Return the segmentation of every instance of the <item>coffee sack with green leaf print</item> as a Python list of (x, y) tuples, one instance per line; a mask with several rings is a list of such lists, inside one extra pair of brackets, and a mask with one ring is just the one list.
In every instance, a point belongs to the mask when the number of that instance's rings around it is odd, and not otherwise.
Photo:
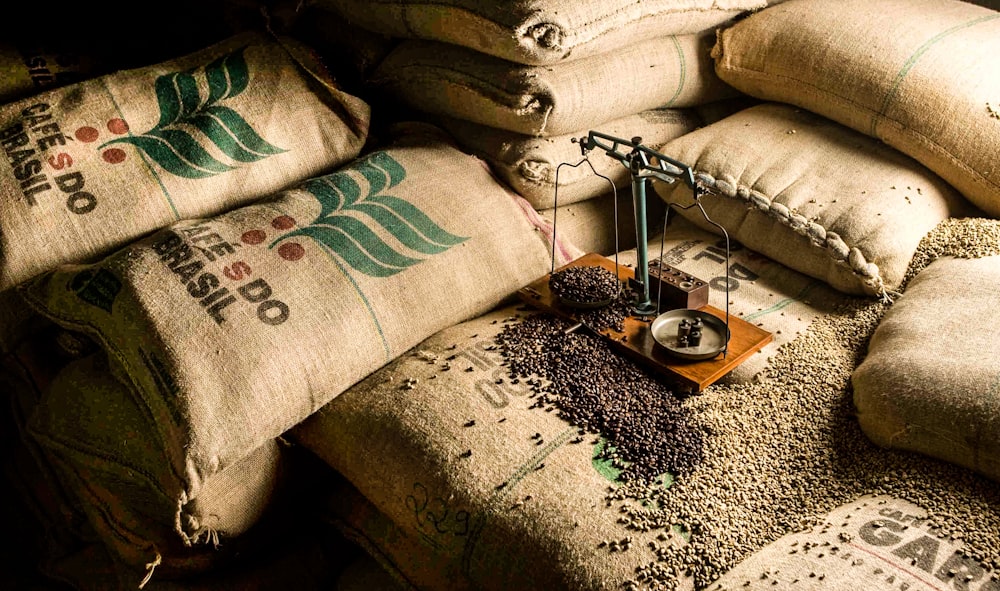
[[(619, 468), (603, 458), (607, 440), (539, 407), (531, 379), (512, 379), (495, 337), (533, 312), (516, 303), (499, 307), (475, 319), (442, 330), (328, 403), (288, 434), (290, 438), (312, 451), (346, 478), (365, 499), (346, 506), (342, 498), (330, 502), (331, 519), (349, 526), (351, 535), (376, 548), (415, 588), (496, 591), (510, 589), (594, 590), (620, 588), (656, 555), (653, 545), (680, 546), (686, 542), (677, 532), (623, 526), (621, 502), (609, 501), (609, 492), (621, 486)], [(660, 481), (668, 490), (672, 479), (666, 474)]]
[(258, 199), (301, 180), (333, 169), (357, 157), (366, 138), (370, 111), (365, 102), (336, 88), (305, 48), (291, 41), (246, 32), (195, 53), (165, 63), (113, 73), (0, 106), (0, 289), (7, 289), (59, 264), (92, 261), (152, 231), (180, 220), (215, 215)]
[[(203, 481), (302, 420), (344, 390), (438, 330), (487, 311), (550, 269), (551, 245), (528, 203), (500, 185), (481, 162), (457, 149), (430, 127), (425, 133), (411, 129), (398, 143), (367, 155), (333, 173), (310, 179), (260, 202), (216, 217), (178, 222), (90, 266), (66, 265), (33, 279), (23, 291), (28, 302), (61, 326), (90, 334), (109, 355), (111, 368), (149, 408), (149, 429), (165, 442), (165, 455), (178, 481), (161, 488), (183, 491), (177, 502), (195, 498)], [(576, 253), (559, 246), (557, 264)]]

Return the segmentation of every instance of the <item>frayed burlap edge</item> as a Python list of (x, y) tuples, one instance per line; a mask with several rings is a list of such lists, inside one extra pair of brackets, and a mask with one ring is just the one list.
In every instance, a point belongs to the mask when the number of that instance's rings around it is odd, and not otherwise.
[(754, 208), (808, 239), (813, 246), (822, 250), (838, 265), (848, 269), (871, 294), (889, 302), (897, 294), (886, 289), (878, 265), (868, 260), (859, 248), (848, 245), (838, 233), (832, 231), (800, 214), (792, 212), (788, 207), (757, 191), (728, 179), (718, 179), (705, 172), (696, 172), (695, 176), (698, 183), (704, 186), (711, 193), (732, 199), (739, 199), (745, 202), (748, 207)]

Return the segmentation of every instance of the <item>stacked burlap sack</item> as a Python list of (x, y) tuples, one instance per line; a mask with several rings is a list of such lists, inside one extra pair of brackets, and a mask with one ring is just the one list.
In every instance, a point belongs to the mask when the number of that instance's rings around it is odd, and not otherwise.
[[(263, 43), (108, 77), (0, 108), (10, 198), (0, 220), (5, 367), (30, 459), (59, 489), (40, 492), (50, 522), (66, 526), (117, 565), (109, 579), (126, 588), (169, 584), (218, 565), (267, 517), (284, 486), (285, 436), (304, 445), (352, 482), (331, 495), (330, 518), (412, 587), (437, 588), (703, 588), (746, 559), (721, 585), (806, 584), (818, 589), (927, 583), (903, 561), (959, 588), (992, 588), (1000, 555), (1000, 502), (972, 473), (876, 448), (855, 433), (858, 426), (877, 444), (915, 450), (996, 477), (995, 376), (984, 352), (997, 337), (989, 320), (1000, 235), (989, 223), (949, 225), (957, 219), (1000, 212), (989, 156), (997, 145), (996, 13), (955, 0), (827, 6), (813, 0), (792, 0), (728, 22), (758, 6), (663, 8), (657, 3), (566, 7), (550, 15), (468, 7), (323, 1), (317, 6), (392, 43), (359, 54), (377, 87), (441, 125), (401, 125), (378, 150), (364, 153), (368, 106), (332, 86), (290, 42), (274, 45), (283, 68), (253, 69)], [(559, 209), (554, 202), (556, 165), (580, 160), (576, 139), (591, 129), (632, 138), (691, 165), (708, 192), (701, 205), (732, 237), (729, 261), (718, 231), (694, 209), (682, 210), (648, 253), (712, 283), (711, 304), (773, 332), (774, 342), (711, 390), (684, 403), (704, 441), (705, 461), (687, 476), (664, 475), (645, 492), (630, 487), (604, 451), (617, 444), (536, 405), (531, 384), (508, 375), (494, 339), (527, 316), (506, 301), (514, 291), (585, 251), (615, 253), (632, 265), (637, 257), (606, 223), (634, 242), (626, 169), (598, 152), (590, 162), (622, 189), (617, 220), (603, 181), (584, 165), (559, 169)], [(786, 540), (780, 537), (842, 518), (836, 564), (777, 560), (794, 548), (837, 545), (826, 529)], [(970, 521), (947, 526), (969, 539), (972, 558), (932, 540), (951, 517)], [(649, 192), (651, 205), (690, 204), (691, 189), (678, 182)], [(861, 368), (862, 347), (887, 301), (894, 300)], [(862, 566), (862, 555), (891, 565), (833, 577), (840, 565)], [(886, 513), (864, 505), (869, 494), (885, 495)], [(913, 277), (915, 257), (942, 257)], [(934, 531), (907, 531), (928, 513)], [(289, 107), (286, 118), (250, 112)], [(928, 232), (950, 245), (936, 250)]]
[[(972, 3), (949, 0), (855, 2), (833, 5), (813, 0), (800, 0), (771, 7), (721, 30), (712, 53), (718, 77), (739, 90), (767, 103), (665, 144), (663, 150), (692, 164), (700, 181), (715, 194), (703, 200), (708, 212), (744, 245), (850, 293), (897, 296), (917, 243), (938, 223), (967, 216), (1000, 216), (1000, 183), (994, 157), (1000, 141), (1000, 62), (1000, 13)], [(913, 281), (912, 295), (900, 297), (871, 343), (869, 357), (855, 378), (855, 401), (863, 430), (881, 445), (917, 451), (969, 467), (995, 478), (997, 440), (988, 409), (996, 405), (992, 365), (977, 353), (985, 340), (996, 339), (995, 323), (984, 319), (993, 307), (984, 303), (996, 293), (989, 258), (972, 263), (938, 262)], [(660, 195), (683, 200), (675, 188), (664, 187)], [(805, 183), (796, 171), (813, 169)]]
[(313, 177), (256, 202), (216, 216), (180, 220), (92, 264), (62, 264), (22, 284), (19, 294), (49, 322), (94, 340), (95, 347), (57, 372), (26, 426), (89, 525), (122, 565), (124, 586), (206, 570), (224, 555), (212, 547), (220, 542), (223, 550), (267, 513), (281, 459), (278, 438), (338, 394), (434, 332), (494, 308), (516, 290), (548, 270), (553, 252), (559, 265), (582, 254), (572, 246), (553, 242), (546, 226), (529, 204), (496, 181), (484, 163), (460, 151), (442, 131), (425, 124), (399, 125), (393, 142), (329, 174)]
[[(42, 398), (49, 395), (49, 382), (75, 375), (72, 371), (61, 374), (60, 369), (93, 351), (76, 336), (53, 325), (22, 342), (15, 356), (6, 357), (0, 377), (5, 396), (9, 396), (0, 412), (3, 440), (4, 516), (10, 532), (19, 537), (15, 550), (5, 558), (0, 587), (12, 589), (75, 589), (81, 591), (102, 591), (137, 588), (136, 580), (122, 574), (132, 571), (89, 524), (79, 495), (74, 494), (73, 483), (60, 478), (43, 456), (44, 451), (27, 431), (27, 422), (38, 406), (53, 407), (50, 403), (40, 404)], [(230, 470), (234, 478), (226, 483), (230, 490), (203, 491), (200, 510), (221, 520), (238, 515), (259, 517), (247, 531), (235, 537), (222, 533), (218, 547), (203, 549), (203, 559), (211, 551), (210, 569), (191, 568), (172, 577), (159, 573), (142, 587), (148, 590), (221, 590), (330, 589), (335, 580), (338, 589), (357, 579), (377, 582), (370, 589), (394, 589), (372, 577), (365, 553), (325, 524), (325, 505), (336, 481), (332, 472), (328, 474), (316, 470), (316, 460), (289, 445), (275, 441), (261, 459), (240, 470)], [(97, 395), (107, 393), (105, 375), (96, 372), (77, 388), (88, 399), (72, 407), (87, 413), (106, 412), (105, 421), (122, 415), (120, 402), (110, 397), (97, 401)], [(270, 480), (264, 487), (257, 482), (263, 474)], [(245, 491), (259, 491), (258, 498), (247, 497)], [(85, 416), (74, 422), (85, 423), (92, 419)]]
[[(697, 446), (702, 456), (687, 473), (636, 483), (604, 451), (638, 446), (615, 432), (598, 433), (569, 419), (558, 402), (543, 402), (539, 393), (550, 380), (518, 377), (511, 366), (527, 350), (505, 348), (502, 335), (532, 321), (539, 313), (523, 305), (510, 305), (441, 331), (328, 403), (288, 433), (353, 483), (329, 499), (329, 518), (412, 589), (737, 589), (741, 588), (908, 589), (922, 585), (971, 589), (996, 589), (1000, 554), (1000, 497), (994, 482), (961, 468), (912, 454), (886, 452), (865, 437), (851, 407), (850, 378), (885, 305), (878, 298), (845, 296), (823, 282), (741, 247), (730, 258), (731, 313), (775, 333), (776, 343), (740, 366), (733, 379), (680, 402), (683, 413), (670, 429), (690, 428), (688, 444)], [(712, 280), (714, 305), (726, 279), (724, 250), (716, 236), (678, 219), (664, 242), (663, 261)], [(630, 378), (613, 387), (622, 391), (621, 404), (603, 411), (635, 425), (657, 409), (629, 399), (645, 370), (632, 365)], [(940, 245), (921, 244), (918, 257), (943, 251), (970, 257), (981, 247), (954, 236), (962, 230), (944, 223), (932, 231)], [(565, 386), (598, 380), (609, 358), (564, 359), (579, 371)], [(562, 333), (570, 323), (551, 322), (569, 356), (585, 335)], [(645, 435), (650, 444), (668, 435), (649, 424)], [(618, 258), (634, 265), (635, 253), (624, 252)], [(536, 349), (554, 346), (540, 334)], [(674, 399), (670, 391), (661, 391), (664, 405)], [(658, 237), (648, 247), (657, 256)]]
[[(215, 214), (264, 196), (293, 182), (326, 171), (358, 155), (367, 135), (369, 112), (367, 104), (337, 88), (306, 48), (288, 39), (279, 42), (256, 33), (245, 33), (183, 58), (144, 68), (120, 72), (14, 102), (0, 108), (0, 135), (6, 158), (1, 183), (5, 196), (0, 224), (4, 243), (0, 257), (0, 299), (15, 300), (10, 289), (57, 264), (90, 261), (176, 220)], [(3, 342), (16, 338), (14, 318), (3, 318)], [(12, 306), (4, 306), (5, 316), (15, 316)]]
[[(123, 586), (133, 588), (157, 567), (166, 576), (199, 571), (240, 550), (235, 540), (252, 530), (281, 488), (281, 455), (275, 439), (264, 440), (235, 461), (226, 476), (205, 480), (199, 492), (188, 491), (183, 501), (158, 498), (157, 479), (171, 472), (151, 427), (139, 418), (157, 419), (108, 372), (105, 356), (88, 357), (86, 345), (74, 346), (72, 358), (57, 355), (40, 365), (31, 339), (52, 337), (53, 320), (30, 308), (19, 291), (29, 279), (63, 265), (93, 262), (155, 230), (179, 220), (215, 215), (264, 198), (287, 185), (334, 169), (356, 159), (367, 137), (369, 110), (367, 103), (337, 87), (308, 48), (292, 40), (248, 31), (194, 53), (154, 65), (122, 71), (32, 95), (0, 107), (2, 221), (0, 225), (0, 326), (6, 394), (16, 406), (29, 453), (20, 455), (25, 490), (43, 505), (40, 515), (46, 531), (62, 530), (67, 539), (97, 542), (121, 567)], [(229, 301), (220, 294), (217, 275), (194, 272), (193, 262), (182, 271), (193, 285), (221, 309)], [(203, 264), (234, 253), (238, 245), (211, 233), (194, 247)], [(105, 299), (114, 288), (99, 276), (87, 292)], [(34, 494), (55, 482), (59, 493)], [(59, 350), (60, 342), (43, 343), (45, 351)], [(224, 540), (229, 551), (219, 553), (213, 546)], [(61, 544), (51, 555), (64, 555)]]
[[(575, 449), (572, 427), (534, 408), (527, 386), (514, 386), (488, 339), (519, 313), (510, 308), (443, 332), (334, 401), (293, 431), (293, 436), (351, 478), (371, 507), (334, 506), (335, 518), (414, 586), (432, 588), (503, 588), (543, 584), (549, 588), (616, 587), (650, 557), (600, 552), (624, 534), (646, 542), (640, 533), (616, 526), (599, 508), (606, 499), (593, 481), (601, 469), (589, 450)], [(706, 128), (681, 134), (662, 144), (662, 152), (692, 165), (711, 194), (702, 201), (712, 218), (726, 226), (738, 250), (725, 268), (724, 244), (702, 230), (715, 230), (693, 208), (683, 214), (704, 229), (673, 226), (664, 241), (665, 261), (714, 280), (712, 302), (716, 306), (727, 282), (732, 313), (774, 332), (775, 341), (728, 379), (749, 396), (744, 409), (730, 403), (723, 388), (711, 398), (758, 420), (804, 414), (833, 433), (858, 423), (840, 411), (864, 319), (842, 312), (848, 294), (893, 298), (905, 287), (905, 273), (924, 235), (949, 219), (982, 213), (926, 162), (823, 114), (785, 104), (775, 97), (759, 95), (764, 104), (724, 114)], [(871, 530), (886, 526), (895, 532), (897, 521), (869, 523), (879, 516), (912, 522), (907, 498), (939, 513), (975, 506), (986, 523), (970, 524), (981, 557), (995, 525), (996, 498), (982, 495), (983, 483), (973, 480), (962, 492), (946, 485), (947, 479), (966, 484), (968, 476), (897, 456), (885, 456), (847, 432), (840, 447), (819, 429), (819, 447), (790, 445), (774, 466), (757, 459), (749, 438), (745, 450), (725, 448), (738, 465), (756, 466), (782, 490), (769, 490), (779, 511), (754, 503), (748, 511), (732, 512), (710, 500), (724, 498), (729, 508), (747, 504), (756, 490), (753, 470), (728, 479), (709, 469), (698, 481), (713, 490), (682, 487), (677, 494), (704, 534), (684, 561), (700, 587), (791, 527), (791, 513), (804, 519), (798, 527), (844, 518), (836, 508), (861, 498), (853, 511), (865, 515), (863, 494), (889, 493), (896, 508), (864, 517), (860, 530), (845, 523), (834, 538), (844, 543), (861, 531), (853, 552), (841, 552), (832, 568), (866, 564), (858, 557), (891, 545), (898, 559), (937, 543), (920, 533), (872, 539)], [(456, 101), (443, 108), (428, 100), (410, 105), (438, 115), (463, 143), (487, 144), (486, 134), (459, 130), (495, 130), (517, 119), (498, 108), (480, 108), (468, 115)], [(987, 582), (988, 567), (951, 550), (920, 565), (943, 580)], [(873, 588), (899, 581), (906, 588), (921, 580), (895, 563), (892, 571), (850, 571), (851, 584)], [(829, 359), (818, 351), (799, 352), (784, 374), (769, 365), (796, 350), (791, 345), (802, 336), (844, 339), (830, 345)], [(538, 145), (557, 118), (536, 118), (536, 126), (502, 130), (498, 154), (516, 145), (517, 133)], [(809, 561), (792, 567), (788, 584), (812, 580), (813, 588), (834, 588), (843, 583)], [(782, 432), (780, 420), (756, 454), (772, 454), (776, 443), (805, 437), (803, 431)], [(679, 184), (659, 188), (663, 199), (689, 205), (691, 191)], [(862, 474), (843, 469), (837, 457), (860, 457), (872, 470)], [(853, 335), (812, 326), (825, 317), (853, 326)], [(778, 561), (772, 555), (766, 575), (753, 574), (768, 585), (780, 584)], [(682, 568), (661, 576), (683, 586), (689, 573)], [(523, 194), (533, 185), (499, 174)], [(431, 59), (423, 53), (412, 69), (423, 74)], [(579, 506), (590, 504), (589, 521), (578, 523)], [(373, 445), (386, 460), (375, 465), (368, 458)], [(829, 545), (825, 529), (815, 531), (817, 545)], [(766, 18), (773, 7), (751, 16), (741, 25)], [(850, 20), (830, 15), (823, 28)], [(808, 67), (808, 61), (777, 61), (780, 65)], [(795, 470), (804, 457), (816, 472)], [(818, 488), (814, 499), (805, 488), (802, 477)], [(729, 425), (710, 434), (724, 442)], [(866, 79), (859, 68), (847, 88)], [(443, 86), (445, 98), (466, 91)], [(851, 16), (871, 18), (871, 11), (858, 9)], [(774, 30), (798, 30), (792, 21)], [(465, 364), (468, 375), (450, 373)], [(531, 455), (536, 440), (546, 448)], [(381, 436), (368, 437), (376, 424)]]
[[(323, 38), (323, 17), (338, 24), (327, 34), (344, 44), (344, 28), (357, 30), (358, 48), (370, 47), (373, 36), (386, 40), (375, 59), (367, 58), (362, 76), (373, 93), (433, 120), (454, 135), (462, 148), (486, 160), (497, 175), (560, 229), (559, 216), (582, 249), (607, 254), (635, 246), (634, 227), (616, 224), (613, 191), (618, 187), (620, 221), (632, 218), (629, 176), (625, 165), (599, 152), (590, 155), (590, 165), (582, 163), (581, 148), (572, 140), (586, 137), (590, 129), (628, 139), (638, 137), (652, 147), (684, 134), (705, 123), (692, 108), (742, 95), (715, 75), (710, 52), (717, 26), (767, 5), (764, 0), (619, 2), (511, 2), (487, 4), (465, 1), (440, 4), (407, 1), (370, 3), (351, 0), (321, 0), (310, 3), (311, 16), (303, 16), (316, 36)], [(567, 210), (554, 209), (597, 199), (602, 201)], [(662, 207), (652, 217), (661, 220)]]
[[(26, 24), (38, 20), (37, 11), (25, 5), (6, 6), (0, 32), (0, 104), (119, 70), (145, 66), (194, 51), (247, 28), (260, 20), (260, 8), (238, 10), (224, 2), (198, 2), (194, 0), (177, 0), (172, 11), (158, 13), (155, 19), (142, 18), (144, 27), (122, 27), (121, 23), (146, 15), (124, 1), (105, 3), (100, 11), (82, 5), (63, 5), (46, 19), (44, 30)], [(176, 34), (179, 28), (184, 30), (184, 35)]]
[[(832, 7), (805, 0), (768, 8), (721, 32), (715, 51), (719, 76), (763, 101), (663, 143), (661, 151), (691, 165), (709, 193), (701, 203), (738, 244), (727, 269), (724, 246), (695, 208), (681, 211), (686, 223), (671, 227), (662, 242), (666, 261), (712, 281), (714, 306), (728, 283), (731, 312), (774, 333), (775, 342), (688, 408), (704, 420), (707, 461), (690, 477), (677, 479), (664, 496), (600, 494), (598, 443), (535, 403), (531, 383), (514, 382), (493, 341), (506, 325), (525, 321), (522, 309), (506, 309), (442, 332), (327, 405), (291, 433), (349, 478), (366, 498), (353, 506), (333, 505), (333, 518), (417, 588), (510, 588), (542, 584), (547, 588), (684, 588), (693, 576), (696, 588), (841, 588), (880, 589), (942, 584), (971, 589), (995, 589), (1000, 558), (1000, 500), (989, 477), (996, 479), (995, 376), (986, 343), (995, 341), (996, 257), (1000, 244), (995, 224), (984, 217), (999, 202), (996, 190), (974, 191), (994, 170), (986, 163), (1000, 141), (994, 116), (996, 30), (963, 38), (964, 32), (998, 23), (997, 14), (960, 2), (870, 4)], [(690, 539), (646, 538), (649, 523), (694, 525)], [(879, 98), (871, 126), (850, 124), (865, 91)], [(690, 190), (679, 184), (656, 186), (664, 200), (690, 205)], [(756, 67), (776, 70), (771, 78), (730, 63), (762, 54)], [(822, 76), (834, 77), (827, 91), (863, 93), (847, 101), (820, 94)], [(865, 64), (849, 63), (834, 47), (865, 57)], [(903, 31), (922, 31), (921, 41), (908, 48)], [(620, 551), (625, 535), (637, 542), (638, 552)], [(919, 451), (925, 455), (892, 452), (881, 445)], [(976, 108), (959, 114), (970, 92)], [(624, 528), (611, 514), (633, 517)], [(796, 41), (800, 56), (782, 54)], [(961, 69), (960, 88), (947, 77)], [(966, 140), (942, 148), (953, 134)], [(383, 461), (370, 462), (372, 448)]]

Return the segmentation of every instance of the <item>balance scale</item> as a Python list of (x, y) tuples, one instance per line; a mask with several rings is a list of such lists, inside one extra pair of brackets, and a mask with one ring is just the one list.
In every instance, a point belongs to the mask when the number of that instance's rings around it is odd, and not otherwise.
[[(613, 260), (596, 253), (589, 253), (559, 268), (555, 268), (555, 235), (557, 218), (553, 219), (553, 267), (550, 273), (518, 291), (519, 297), (528, 304), (573, 322), (575, 327), (582, 326), (580, 305), (564, 300), (552, 291), (550, 281), (554, 274), (575, 266), (597, 266), (612, 272), (635, 292), (630, 314), (625, 317), (620, 331), (614, 328), (592, 329), (618, 352), (689, 391), (699, 392), (727, 374), (773, 340), (771, 333), (729, 314), (729, 237), (725, 229), (710, 219), (700, 203), (702, 191), (690, 167), (644, 146), (638, 137), (627, 140), (592, 131), (585, 137), (571, 140), (580, 144), (583, 158), (576, 166), (587, 163), (595, 174), (607, 180), (617, 196), (614, 184), (609, 178), (595, 171), (587, 156), (591, 150), (600, 149), (630, 170), (637, 244), (637, 263), (634, 269), (619, 264), (617, 257), (617, 197), (615, 201), (616, 237), (616, 253)], [(726, 241), (726, 303), (724, 311), (708, 305), (709, 284), (662, 262), (662, 235), (660, 259), (650, 262), (647, 242), (646, 185), (654, 179), (672, 183), (681, 178), (694, 192), (694, 204), (685, 207), (668, 202), (663, 224), (665, 231), (670, 209), (697, 207), (708, 222), (722, 231)], [(699, 325), (703, 335), (695, 347), (689, 344), (685, 336), (691, 323)], [(558, 208), (559, 169), (566, 163), (557, 166), (555, 207)]]

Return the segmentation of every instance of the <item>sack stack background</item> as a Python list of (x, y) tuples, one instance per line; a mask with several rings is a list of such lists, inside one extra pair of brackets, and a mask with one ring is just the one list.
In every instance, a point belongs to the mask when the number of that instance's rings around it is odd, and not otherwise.
[[(271, 33), (294, 32), (306, 41), (284, 64), (312, 64), (314, 76), (290, 85), (270, 58), (277, 94), (225, 99), (235, 111), (268, 119), (262, 138), (295, 150), (263, 159), (273, 170), (216, 176), (212, 191), (184, 193), (191, 179), (162, 183), (162, 168), (179, 166), (159, 154), (127, 176), (99, 181), (87, 167), (87, 190), (103, 187), (122, 209), (97, 227), (69, 224), (85, 242), (49, 215), (24, 215), (24, 201), (11, 198), (36, 185), (11, 181), (0, 204), (0, 391), (4, 394), (5, 479), (16, 529), (32, 532), (12, 558), (27, 563), (41, 555), (47, 575), (77, 589), (377, 589), (395, 584), (363, 562), (351, 583), (347, 565), (360, 554), (324, 526), (333, 519), (347, 532), (382, 533), (400, 568), (444, 588), (458, 572), (470, 586), (550, 580), (584, 587), (622, 576), (636, 566), (620, 559), (611, 570), (594, 561), (596, 540), (616, 533), (613, 511), (595, 511), (589, 523), (564, 518), (598, 502), (607, 482), (583, 446), (532, 475), (538, 487), (508, 507), (496, 501), (486, 480), (447, 466), (471, 434), (465, 420), (480, 412), (481, 428), (496, 412), (489, 399), (462, 400), (475, 387), (494, 385), (499, 368), (492, 359), (481, 371), (439, 375), (431, 356), (457, 355), (455, 345), (499, 330), (513, 308), (496, 307), (518, 287), (586, 250), (635, 258), (628, 171), (602, 152), (588, 162), (618, 187), (617, 214), (608, 185), (582, 161), (577, 140), (591, 129), (642, 143), (693, 166), (723, 196), (711, 217), (744, 232), (727, 270), (711, 229), (676, 219), (666, 243), (666, 261), (717, 282), (743, 282), (731, 291), (732, 311), (776, 334), (774, 343), (728, 378), (750, 384), (781, 348), (835, 308), (842, 293), (890, 294), (925, 232), (949, 216), (998, 212), (988, 152), (953, 142), (943, 157), (893, 126), (919, 129), (934, 112), (882, 109), (868, 127), (834, 104), (727, 68), (735, 46), (740, 58), (771, 51), (763, 65), (807, 63), (752, 27), (772, 17), (786, 26), (771, 29), (806, 33), (794, 1), (778, 12), (754, 13), (777, 1), (522, 2), (480, 7), (466, 0), (442, 5), (347, 0), (232, 2), (179, 7), (154, 24), (127, 5), (112, 7), (115, 19), (62, 14), (58, 47), (41, 47), (12, 13), (10, 51), (0, 49), (0, 131), (13, 129), (29, 109), (43, 101), (75, 133), (95, 117), (102, 139), (123, 129), (93, 98), (104, 87), (134, 97), (148, 80), (149, 119), (126, 116), (132, 137), (150, 135), (167, 119), (163, 94), (172, 84), (187, 110), (184, 75), (195, 71), (200, 91), (233, 81), (233, 61), (209, 68), (185, 61), (160, 70), (114, 72), (153, 66), (234, 36), (262, 18)], [(880, 398), (900, 367), (890, 325), (876, 336), (867, 373), (858, 372), (855, 403), (868, 405), (860, 421), (870, 438), (995, 475), (996, 441), (985, 437), (972, 446), (950, 446), (927, 434), (928, 406), (955, 384), (935, 383), (949, 365), (920, 384), (935, 391)], [(437, 521), (412, 527), (407, 499), (418, 483), (458, 492), (495, 526), (478, 546), (502, 557), (502, 568), (483, 556), (461, 564), (464, 545), (438, 545), (436, 557), (419, 538)], [(979, 77), (947, 112), (969, 130), (969, 138), (994, 147), (1000, 100), (990, 60), (975, 61), (962, 70)], [(209, 265), (235, 250), (253, 276), (222, 266), (238, 308), (267, 308), (225, 328), (192, 296), (212, 282), (190, 265), (190, 254)], [(474, 464), (490, 472), (513, 467), (503, 462), (528, 452), (495, 435), (506, 429), (531, 452), (530, 432), (566, 427), (547, 414), (501, 425), (468, 444), (496, 464)], [(345, 203), (370, 216), (385, 248), (369, 259), (339, 257), (350, 250), (332, 231)], [(396, 257), (413, 236), (383, 231), (388, 214), (424, 227), (429, 218), (455, 243), (437, 253)], [(935, 33), (946, 44), (996, 15), (956, 0), (920, 0), (951, 26)], [(542, 499), (553, 473), (579, 475), (579, 498)], [(282, 305), (304, 312), (296, 338), (274, 336)], [(437, 123), (414, 131), (385, 153), (393, 123), (411, 118)], [(837, 24), (864, 39), (864, 24), (841, 17), (839, 8), (813, 30), (834, 30)], [(963, 433), (969, 400), (947, 401), (950, 432)], [(143, 201), (161, 189), (178, 198), (174, 217)], [(658, 232), (664, 203), (650, 190), (650, 236)], [(660, 198), (681, 202), (691, 193), (680, 181), (661, 190)], [(994, 395), (998, 380), (992, 375), (960, 390)], [(839, 88), (858, 89), (861, 69), (833, 77)], [(997, 292), (985, 287), (969, 309), (987, 308)], [(84, 323), (104, 333), (94, 343), (76, 333)], [(39, 316), (16, 287), (30, 282)], [(33, 135), (50, 122), (29, 110)], [(715, 28), (734, 26), (724, 52)], [(366, 449), (392, 458), (373, 469)], [(881, 0), (890, 15), (906, 11), (897, 0)], [(322, 54), (333, 80), (308, 49), (312, 41)], [(932, 47), (914, 49), (915, 73)], [(930, 289), (930, 310), (949, 305)], [(129, 167), (103, 157), (92, 168)], [(413, 458), (439, 458), (439, 472)], [(918, 300), (909, 311), (920, 322), (925, 314)], [(125, 100), (124, 110), (142, 110), (143, 101)]]
[[(3, 560), (2, 588), (134, 589), (143, 581), (146, 589), (224, 589), (325, 588), (357, 554), (308, 511), (318, 505), (298, 483), (311, 481), (294, 473), (288, 446), (273, 438), (233, 465), (227, 476), (207, 482), (187, 513), (202, 523), (174, 523), (177, 507), (145, 503), (165, 466), (150, 444), (151, 428), (134, 421), (144, 413), (118, 378), (88, 340), (34, 313), (17, 291), (23, 281), (59, 265), (95, 261), (123, 245), (176, 220), (219, 213), (259, 199), (309, 175), (328, 172), (357, 157), (368, 132), (369, 106), (334, 83), (307, 48), (289, 38), (285, 46), (261, 27), (256, 9), (225, 4), (175, 3), (170, 10), (150, 15), (127, 3), (110, 2), (98, 10), (65, 6), (46, 14), (44, 36), (37, 26), (39, 15), (5, 6), (0, 64), (0, 126), (4, 130), (3, 223), (0, 265), (0, 390), (2, 394), (4, 512), (15, 533), (17, 551)], [(123, 462), (118, 474), (57, 452), (36, 434), (47, 427), (78, 444), (78, 454), (109, 452)], [(181, 159), (201, 165), (224, 164), (211, 175), (189, 174)], [(192, 526), (205, 532), (194, 544), (186, 545), (175, 529)], [(271, 141), (280, 148), (261, 158), (239, 150), (267, 150)]]
[[(590, 154), (589, 165), (559, 167), (558, 213), (555, 209), (557, 167), (582, 162), (580, 146), (572, 142), (592, 130), (627, 139), (640, 136), (646, 146), (657, 147), (706, 123), (695, 108), (744, 95), (717, 78), (710, 54), (717, 27), (768, 4), (765, 0), (605, 2), (598, 0), (568, 3), (559, 1), (486, 3), (464, 1), (434, 4), (407, 1), (370, 3), (352, 0), (313, 0), (298, 21), (313, 39), (323, 40), (357, 66), (357, 80), (394, 110), (407, 110), (434, 121), (452, 133), (463, 149), (487, 161), (496, 175), (558, 227), (565, 221), (570, 240), (586, 251), (608, 254), (635, 246), (634, 227), (626, 223), (632, 216), (629, 174), (624, 165), (599, 151)], [(610, 177), (619, 194), (618, 241), (616, 245), (613, 187), (594, 172)], [(650, 226), (662, 219), (662, 208), (651, 204)], [(582, 208), (570, 206), (597, 199), (604, 199)]]

